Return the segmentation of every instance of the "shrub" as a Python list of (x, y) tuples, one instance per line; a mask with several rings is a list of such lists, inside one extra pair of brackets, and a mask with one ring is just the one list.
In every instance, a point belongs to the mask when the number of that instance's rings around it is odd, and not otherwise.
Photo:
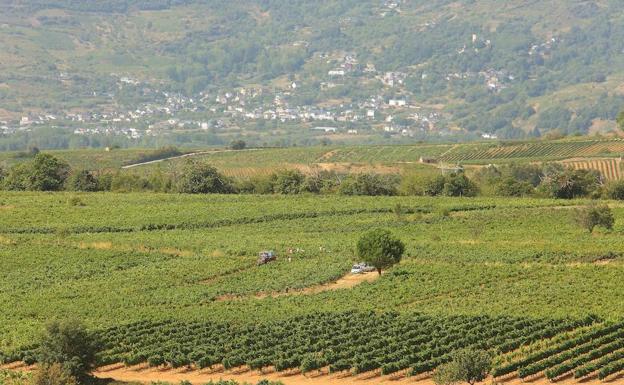
[(342, 181), (342, 177), (333, 171), (321, 171), (310, 175), (306, 176), (305, 180), (302, 186), (302, 190), (306, 192), (326, 194), (335, 192)]
[(423, 189), (425, 195), (434, 196), (440, 195), (451, 196), (475, 196), (478, 191), (476, 184), (471, 181), (467, 176), (460, 172), (447, 175), (440, 175), (425, 181)]
[(445, 182), (443, 188), (443, 195), (448, 196), (455, 196), (453, 197), (462, 196), (471, 197), (477, 195), (477, 186), (468, 178), (462, 173), (457, 174), (452, 174), (445, 177)]
[(296, 170), (284, 170), (275, 174), (273, 187), (275, 193), (286, 194), (299, 194), (302, 190), (303, 183), (305, 179), (305, 177), (300, 171)]
[(436, 196), (442, 194), (446, 180), (444, 176), (440, 175), (429, 179), (424, 182), (423, 189), (424, 194), (430, 196)]
[(619, 180), (621, 181), (615, 181), (608, 184), (606, 190), (606, 195), (609, 199), (624, 200), (624, 180)]
[(495, 190), (496, 195), (502, 196), (513, 197), (520, 197), (529, 195), (534, 192), (534, 188), (532, 184), (528, 182), (524, 181), (520, 181), (515, 179), (511, 177), (508, 177), (499, 182), (496, 187)]
[(59, 364), (70, 375), (79, 380), (85, 379), (95, 364), (96, 345), (93, 337), (81, 324), (76, 321), (67, 321), (61, 322), (55, 321), (48, 324), (45, 329), (45, 332), (40, 342), (37, 354), (37, 359), (40, 364), (45, 365), (50, 365)]
[(377, 174), (358, 174), (356, 175), (351, 175), (345, 179), (339, 188), (339, 192), (344, 195), (378, 196), (391, 196), (397, 194), (398, 181), (396, 177), (379, 175)]
[(545, 167), (545, 175), (543, 180), (538, 189), (542, 194), (553, 198), (570, 199), (587, 196), (591, 194), (599, 188), (601, 183), (601, 177), (599, 172), (592, 170), (575, 170), (570, 168), (566, 168), (557, 164), (552, 164)]
[(434, 373), (433, 379), (437, 385), (449, 385), (456, 384), (460, 382), (465, 382), (472, 385), (485, 379), (491, 369), (491, 363), (492, 357), (488, 352), (468, 349), (455, 352), (452, 355), (452, 360), (448, 363), (438, 367)]
[(24, 191), (29, 189), (29, 176), (31, 171), (30, 164), (24, 163), (13, 166), (9, 171), (4, 178), (3, 182), (4, 188), (8, 190), (19, 191)]
[(77, 380), (65, 367), (58, 363), (54, 364), (48, 365), (45, 364), (40, 366), (35, 372), (30, 383), (33, 385), (77, 385)]
[(216, 168), (205, 163), (192, 161), (187, 161), (178, 183), (178, 191), (182, 193), (195, 194), (218, 193), (233, 193), (233, 188), (229, 180), (224, 176), (218, 172)]
[(36, 191), (58, 191), (63, 189), (65, 182), (69, 175), (70, 171), (70, 167), (66, 162), (62, 161), (51, 155), (38, 153), (29, 168), (29, 172), (27, 177), (28, 183), (28, 189)]
[(79, 170), (73, 172), (67, 181), (66, 188), (71, 191), (78, 191), (93, 192), (99, 190), (99, 186), (98, 181), (94, 174), (87, 170)]
[(242, 150), (246, 148), (246, 142), (242, 140), (235, 140), (231, 142), (230, 147), (233, 150)]
[(68, 205), (71, 206), (78, 206), (82, 207), (86, 206), (86, 205), (79, 196), (73, 196), (68, 199)]
[(606, 204), (591, 204), (583, 208), (576, 210), (576, 222), (582, 227), (592, 233), (595, 227), (598, 226), (608, 229), (612, 229), (614, 225), (615, 221), (612, 211)]
[(110, 190), (117, 192), (126, 192), (141, 191), (148, 190), (150, 187), (149, 182), (145, 179), (137, 175), (132, 175), (120, 173), (116, 173), (113, 177), (111, 181), (111, 185)]

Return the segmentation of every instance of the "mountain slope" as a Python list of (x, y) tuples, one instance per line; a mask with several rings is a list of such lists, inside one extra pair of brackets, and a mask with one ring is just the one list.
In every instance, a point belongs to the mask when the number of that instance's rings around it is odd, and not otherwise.
[[(0, 0), (0, 52), (0, 120), (13, 120), (25, 115), (74, 112), (91, 113), (111, 113), (139, 108), (147, 103), (166, 103), (162, 91), (209, 100), (193, 109), (180, 109), (181, 116), (200, 116), (203, 120), (231, 118), (223, 124), (257, 132), (258, 115), (247, 119), (227, 112), (227, 108), (211, 108), (215, 97), (248, 86), (262, 91), (260, 96), (246, 100), (245, 113), (262, 112), (280, 107), (355, 110), (361, 119), (344, 118), (361, 132), (381, 130), (390, 114), (399, 133), (407, 127), (409, 132), (480, 132), (508, 138), (538, 135), (553, 129), (570, 133), (614, 129), (613, 119), (624, 103), (621, 85), (624, 69), (624, 10), (616, 0), (553, 0), (547, 1), (475, 0), (322, 0), (202, 1), (184, 0), (26, 1)], [(390, 100), (406, 100), (407, 108), (384, 112), (362, 124), (366, 110), (388, 104)], [(160, 116), (137, 122), (152, 125)], [(427, 119), (417, 111), (426, 111)]]

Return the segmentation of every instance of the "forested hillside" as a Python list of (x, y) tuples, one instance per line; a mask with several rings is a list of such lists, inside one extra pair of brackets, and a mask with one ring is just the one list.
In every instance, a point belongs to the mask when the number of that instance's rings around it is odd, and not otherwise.
[[(12, 139), (0, 138), (8, 149), (32, 143), (34, 136), (17, 132), (15, 127), (38, 123), (42, 126), (88, 127), (94, 131), (76, 132), (65, 141), (44, 146), (97, 145), (95, 138), (105, 136), (104, 125), (125, 139), (154, 143), (146, 138), (171, 131), (209, 130), (206, 137), (185, 139), (173, 136), (170, 141), (220, 144), (234, 136), (248, 135), (251, 142), (262, 143), (280, 138), (284, 144), (318, 142), (325, 133), (309, 135), (309, 128), (330, 125), (363, 141), (383, 142), (436, 137), (474, 138), (478, 136), (508, 138), (538, 136), (554, 129), (569, 134), (611, 130), (624, 103), (624, 29), (622, 4), (615, 0), (484, 1), (416, 0), (231, 0), (182, 0), (24, 1), (0, 0), (0, 124)], [(356, 140), (332, 137), (327, 140)]]

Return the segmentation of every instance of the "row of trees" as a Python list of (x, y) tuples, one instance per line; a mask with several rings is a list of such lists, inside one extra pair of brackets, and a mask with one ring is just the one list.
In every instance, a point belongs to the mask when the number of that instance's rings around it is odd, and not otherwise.
[(308, 176), (297, 170), (281, 170), (269, 175), (256, 177), (249, 179), (234, 179), (226, 177), (214, 167), (203, 162), (188, 160), (179, 171), (167, 174), (158, 170), (146, 176), (129, 173), (97, 173), (86, 170), (72, 169), (67, 163), (51, 155), (38, 153), (32, 161), (19, 164), (6, 171), (0, 170), (0, 186), (6, 190), (23, 191), (119, 191), (152, 191), (197, 194), (207, 193), (296, 194), (306, 193), (381, 196), (399, 195), (403, 189), (408, 193), (433, 195), (466, 196), (476, 195), (478, 189), (464, 174), (455, 174), (447, 176), (440, 176), (424, 182), (422, 189), (403, 186), (401, 177), (396, 175), (366, 174), (339, 174), (335, 172), (320, 172)]
[(214, 167), (201, 161), (188, 160), (177, 170), (165, 174), (160, 168), (145, 176), (128, 172), (101, 173), (71, 168), (68, 163), (49, 154), (37, 153), (31, 161), (18, 164), (7, 170), (0, 169), (0, 188), (17, 191), (114, 191), (118, 192), (141, 191), (173, 192), (195, 194), (215, 193), (226, 194), (237, 193), (260, 194), (330, 194), (376, 196), (408, 195), (441, 196), (509, 196), (516, 197), (529, 196), (566, 199), (589, 197), (624, 200), (624, 180), (606, 183), (597, 170), (576, 170), (554, 162), (542, 165), (530, 164), (512, 164), (484, 167), (469, 177), (462, 171), (446, 174), (424, 176), (419, 174), (379, 174), (365, 173), (343, 174), (332, 171), (321, 171), (307, 175), (296, 169), (279, 170), (269, 175), (260, 175), (247, 179), (226, 177)]
[(624, 181), (606, 182), (599, 172), (595, 170), (576, 170), (557, 163), (549, 163), (544, 165), (528, 164), (510, 164), (502, 166), (488, 166), (478, 171), (474, 176), (474, 180), (479, 186), (481, 194), (497, 196), (532, 196), (565, 199), (581, 198), (585, 197), (615, 199), (620, 200), (624, 199)]

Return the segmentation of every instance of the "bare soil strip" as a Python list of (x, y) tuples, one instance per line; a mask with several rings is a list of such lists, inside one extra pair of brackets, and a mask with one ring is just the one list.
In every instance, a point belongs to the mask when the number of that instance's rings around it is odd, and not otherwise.
[(293, 290), (280, 292), (264, 293), (258, 293), (250, 295), (241, 296), (231, 295), (224, 295), (216, 298), (216, 301), (225, 301), (240, 300), (252, 298), (261, 299), (269, 297), (275, 298), (284, 296), (305, 295), (315, 294), (328, 291), (343, 289), (350, 289), (364, 282), (372, 282), (379, 278), (379, 274), (375, 271), (370, 273), (356, 274), (348, 274), (334, 282), (310, 287), (298, 290)]
[[(226, 380), (234, 380), (240, 383), (246, 382), (254, 384), (264, 379), (275, 381), (280, 381), (286, 385), (366, 385), (389, 384), (405, 385), (409, 384), (422, 385), (435, 385), (434, 381), (428, 376), (411, 378), (412, 377), (382, 376), (374, 372), (365, 373), (358, 375), (352, 375), (346, 372), (333, 374), (319, 373), (310, 373), (305, 376), (295, 372), (287, 372), (277, 373), (268, 371), (264, 372), (240, 370), (213, 372), (209, 370), (169, 369), (157, 368), (148, 368), (140, 365), (135, 367), (101, 370), (94, 372), (95, 376), (102, 379), (108, 378), (118, 381), (147, 383), (161, 381), (176, 383), (186, 380), (196, 385), (200, 385), (211, 381)], [(496, 383), (510, 385), (530, 384), (535, 385), (552, 385), (550, 381), (544, 377), (531, 380), (523, 380), (515, 377), (508, 380), (494, 382), (490, 377), (482, 385)], [(620, 384), (622, 380), (622, 375), (608, 381), (564, 379), (555, 383), (558, 385), (579, 385)]]
[(108, 378), (118, 381), (147, 383), (161, 381), (176, 383), (185, 380), (197, 385), (222, 379), (229, 380), (234, 380), (240, 383), (246, 383), (254, 384), (264, 379), (275, 381), (280, 381), (286, 385), (352, 385), (356, 384), (365, 385), (370, 385), (386, 383), (404, 384), (435, 385), (431, 379), (418, 380), (404, 378), (398, 380), (369, 373), (354, 376), (343, 373), (330, 374), (318, 373), (311, 373), (305, 376), (297, 373), (287, 372), (282, 373), (268, 372), (262, 373), (255, 371), (236, 370), (225, 372), (212, 373), (208, 371), (203, 371), (178, 369), (174, 370), (155, 368), (144, 369), (131, 367), (103, 372), (97, 371), (93, 374), (99, 378)]
[[(96, 377), (102, 379), (110, 379), (122, 382), (130, 382), (149, 383), (161, 381), (177, 384), (182, 381), (189, 381), (195, 385), (201, 385), (211, 381), (226, 380), (233, 380), (241, 384), (246, 383), (254, 384), (264, 379), (281, 382), (286, 385), (376, 385), (381, 384), (412, 385), (436, 385), (428, 374), (415, 377), (407, 377), (400, 375), (394, 375), (382, 376), (376, 371), (353, 375), (347, 371), (339, 373), (329, 374), (327, 368), (303, 375), (297, 370), (281, 372), (276, 372), (271, 369), (267, 369), (261, 372), (249, 370), (245, 367), (237, 368), (227, 371), (220, 368), (197, 370), (190, 368), (171, 369), (166, 367), (150, 368), (145, 364), (127, 367), (120, 363), (102, 367), (91, 373)], [(502, 384), (507, 385), (550, 385), (554, 384), (543, 376), (523, 380), (513, 376), (495, 380), (490, 377), (478, 385)], [(624, 383), (624, 372), (603, 381), (591, 376), (586, 379), (575, 379), (568, 377), (554, 383), (558, 385), (591, 385), (620, 384)], [(29, 371), (35, 370), (34, 366), (28, 366), (21, 362), (17, 362), (12, 364), (0, 365), (0, 370)]]

